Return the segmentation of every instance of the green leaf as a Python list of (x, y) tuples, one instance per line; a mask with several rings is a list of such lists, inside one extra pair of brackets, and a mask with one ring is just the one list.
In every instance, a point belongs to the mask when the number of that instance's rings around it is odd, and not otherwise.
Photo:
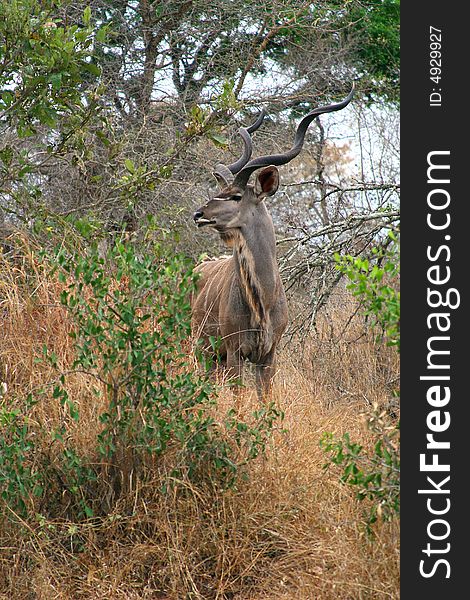
[(62, 73), (54, 73), (50, 75), (49, 80), (51, 84), (53, 89), (57, 91), (61, 88), (62, 82)]
[(135, 172), (135, 166), (133, 162), (129, 159), (125, 159), (124, 164), (129, 173), (134, 174)]
[(108, 26), (103, 26), (98, 29), (95, 36), (97, 42), (104, 43), (107, 41), (108, 31)]
[(89, 26), (91, 18), (91, 10), (90, 6), (88, 6), (84, 9), (83, 16), (83, 23), (87, 26)]
[(83, 68), (91, 73), (97, 77), (101, 75), (101, 70), (95, 63), (91, 62), (84, 62), (83, 64)]
[(224, 136), (222, 134), (210, 132), (208, 134), (209, 139), (214, 142), (214, 144), (218, 147), (226, 147), (228, 144), (228, 139)]

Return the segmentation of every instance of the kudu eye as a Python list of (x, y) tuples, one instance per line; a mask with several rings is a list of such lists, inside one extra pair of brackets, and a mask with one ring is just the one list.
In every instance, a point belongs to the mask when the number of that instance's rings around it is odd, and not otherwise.
[(242, 197), (242, 194), (233, 194), (227, 199), (232, 200), (237, 202), (241, 201)]

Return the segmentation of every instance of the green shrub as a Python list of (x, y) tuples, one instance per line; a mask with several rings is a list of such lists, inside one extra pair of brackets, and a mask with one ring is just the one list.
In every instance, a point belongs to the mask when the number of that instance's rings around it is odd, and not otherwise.
[[(43, 489), (40, 472), (33, 467), (34, 440), (27, 413), (33, 401), (29, 396), (25, 403), (23, 415), (18, 409), (0, 405), (0, 495), (5, 504), (15, 513), (25, 514), (27, 510), (27, 502), (30, 495), (39, 496), (43, 493)], [(4, 395), (0, 393), (0, 401)]]
[(379, 327), (387, 340), (387, 344), (400, 350), (400, 292), (389, 281), (396, 279), (399, 274), (398, 245), (394, 235), (390, 233), (392, 240), (392, 245), (390, 250), (373, 249), (374, 261), (359, 257), (334, 255), (338, 269), (347, 276), (350, 282), (347, 286), (358, 299), (365, 315), (371, 318), (373, 326)]
[[(199, 350), (191, 339), (189, 299), (197, 278), (188, 259), (173, 252), (170, 245), (156, 245), (146, 252), (139, 251), (131, 244), (119, 240), (104, 253), (92, 244), (76, 253), (63, 245), (54, 258), (43, 256), (51, 277), (58, 277), (61, 289), (60, 303), (66, 309), (73, 345), (73, 358), (58, 357), (53, 348), (44, 346), (42, 360), (52, 367), (53, 379), (25, 403), (18, 399), (14, 411), (3, 407), (0, 415), (2, 431), (0, 467), (0, 493), (8, 506), (26, 513), (34, 495), (39, 496), (51, 512), (65, 503), (68, 517), (81, 518), (109, 512), (117, 500), (158, 469), (158, 458), (163, 457), (165, 477), (159, 479), (162, 490), (168, 489), (169, 482), (188, 481), (216, 485), (218, 490), (232, 486), (244, 472), (241, 467), (264, 451), (270, 432), (281, 413), (271, 404), (254, 414), (249, 424), (240, 420), (232, 410), (216, 419), (217, 388), (209, 373), (195, 360)], [(81, 405), (98, 401), (97, 439), (84, 450), (75, 446), (70, 435), (71, 426), (78, 432), (89, 425), (81, 415)], [(62, 419), (52, 425), (28, 420), (27, 413), (32, 404), (51, 397), (62, 405)], [(85, 386), (68, 385), (78, 374), (88, 382)]]
[(399, 513), (400, 507), (400, 466), (399, 427), (396, 423), (391, 425), (384, 411), (380, 412), (376, 406), (368, 419), (368, 426), (375, 438), (372, 452), (366, 451), (363, 446), (352, 441), (348, 432), (339, 439), (329, 432), (324, 434), (320, 442), (320, 446), (329, 456), (330, 462), (325, 464), (325, 469), (334, 464), (342, 468), (342, 474), (340, 480), (354, 488), (360, 501), (367, 499), (371, 501), (371, 506), (367, 519), (368, 527), (380, 517), (384, 520), (389, 520)]
[[(341, 481), (357, 489), (357, 498), (362, 501), (367, 498), (371, 501), (371, 506), (367, 519), (368, 529), (380, 517), (384, 520), (388, 520), (399, 513), (399, 491), (400, 451), (399, 424), (375, 406), (366, 423), (374, 438), (373, 452), (368, 451), (362, 446), (352, 441), (349, 433), (345, 433), (340, 439), (329, 432), (325, 432), (319, 444), (330, 459), (325, 468), (333, 464), (342, 467)], [(399, 274), (398, 245), (395, 236), (390, 232), (391, 248), (387, 250), (373, 249), (374, 261), (358, 257), (336, 255), (337, 268), (348, 277), (351, 283), (347, 286), (358, 299), (366, 317), (371, 320), (372, 327), (379, 327), (388, 345), (400, 350), (400, 294), (392, 284)], [(399, 391), (394, 391), (392, 395), (397, 396)]]

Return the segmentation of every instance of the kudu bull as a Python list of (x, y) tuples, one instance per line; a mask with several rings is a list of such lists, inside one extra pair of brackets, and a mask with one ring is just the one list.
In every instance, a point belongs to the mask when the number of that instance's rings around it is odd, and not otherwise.
[[(229, 379), (241, 380), (243, 360), (247, 359), (255, 365), (257, 393), (261, 399), (269, 393), (276, 366), (275, 351), (288, 322), (287, 302), (277, 263), (274, 225), (263, 200), (277, 191), (279, 184), (278, 166), (288, 163), (300, 153), (308, 127), (317, 116), (344, 108), (352, 99), (354, 88), (342, 102), (314, 109), (299, 122), (292, 147), (287, 153), (263, 156), (250, 160), (252, 152), (251, 134), (261, 125), (265, 116), (264, 110), (255, 123), (248, 128), (240, 128), (238, 132), (244, 143), (244, 150), (240, 158), (231, 165), (217, 164), (213, 173), (221, 187), (216, 195), (194, 213), (194, 220), (197, 226), (214, 228), (228, 246), (233, 248), (232, 256), (205, 261), (195, 268), (200, 275), (195, 296), (192, 300), (192, 330), (202, 338), (207, 351), (211, 348), (210, 337), (221, 338), (220, 356), (227, 369)], [(258, 171), (253, 183), (249, 183), (250, 175)]]

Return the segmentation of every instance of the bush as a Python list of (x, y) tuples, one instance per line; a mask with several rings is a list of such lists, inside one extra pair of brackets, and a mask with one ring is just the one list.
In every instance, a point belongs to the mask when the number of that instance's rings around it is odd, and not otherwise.
[[(374, 439), (372, 452), (366, 450), (363, 446), (352, 441), (349, 432), (339, 438), (329, 432), (325, 432), (319, 444), (330, 459), (325, 468), (333, 464), (342, 467), (341, 481), (356, 488), (358, 500), (369, 499), (372, 503), (367, 519), (368, 529), (380, 517), (384, 520), (388, 520), (399, 513), (399, 491), (400, 455), (399, 424), (375, 406), (367, 418), (367, 425)], [(343, 257), (336, 255), (337, 268), (348, 277), (351, 283), (347, 286), (358, 299), (366, 317), (371, 319), (371, 327), (379, 327), (386, 340), (387, 345), (394, 347), (400, 352), (400, 295), (393, 283), (399, 272), (397, 239), (390, 232), (391, 250), (373, 250), (374, 261), (348, 255)], [(399, 391), (393, 391), (393, 396), (397, 396)]]
[[(57, 274), (61, 288), (60, 301), (70, 320), (69, 333), (73, 340), (72, 357), (66, 360), (47, 344), (43, 346), (41, 362), (53, 369), (54, 380), (13, 410), (3, 408), (0, 416), (4, 437), (0, 449), (4, 450), (0, 464), (0, 488), (3, 498), (10, 507), (28, 512), (28, 499), (33, 495), (40, 496), (50, 512), (59, 498), (67, 497), (67, 514), (81, 518), (109, 512), (118, 499), (144, 481), (150, 470), (162, 467), (167, 476), (160, 479), (162, 490), (180, 480), (211, 484), (223, 489), (235, 484), (243, 465), (263, 452), (271, 429), (280, 413), (271, 405), (258, 411), (250, 425), (240, 421), (232, 410), (222, 422), (216, 422), (213, 416), (218, 393), (213, 379), (197, 364), (190, 335), (190, 293), (194, 289), (195, 279), (189, 260), (157, 244), (148, 252), (138, 253), (131, 244), (119, 240), (104, 253), (93, 245), (79, 253), (62, 248), (52, 260), (43, 256), (51, 276)], [(82, 405), (93, 403), (94, 397), (98, 413), (97, 434), (92, 445), (80, 449), (71, 440), (70, 430), (91, 427), (81, 416)], [(28, 409), (52, 395), (53, 403), (62, 407), (61, 420), (53, 426), (27, 418)], [(69, 381), (78, 375), (85, 378), (88, 384), (77, 389)]]
[(371, 506), (367, 519), (368, 529), (379, 517), (388, 521), (400, 512), (400, 486), (399, 429), (398, 425), (390, 424), (384, 411), (380, 411), (375, 406), (372, 413), (368, 418), (367, 424), (374, 437), (373, 452), (366, 451), (362, 445), (351, 441), (349, 433), (345, 433), (340, 440), (329, 432), (323, 434), (320, 444), (325, 453), (329, 454), (330, 463), (325, 464), (326, 469), (332, 464), (342, 467), (341, 481), (357, 490), (357, 498), (361, 501), (367, 499), (371, 501)]
[(351, 284), (347, 286), (358, 299), (365, 315), (371, 318), (373, 327), (379, 327), (387, 340), (387, 345), (396, 347), (400, 352), (400, 292), (390, 283), (396, 280), (399, 274), (398, 248), (394, 234), (390, 233), (392, 244), (392, 250), (373, 249), (372, 253), (375, 260), (373, 261), (360, 257), (354, 257), (350, 255), (343, 256), (335, 255), (338, 269), (349, 278)]
[[(39, 496), (43, 493), (40, 474), (33, 466), (33, 460), (34, 444), (28, 421), (28, 417), (21, 414), (18, 409), (0, 406), (0, 427), (2, 434), (0, 438), (0, 482), (1, 498), (12, 511), (25, 514), (27, 510), (26, 502), (30, 495)], [(31, 401), (30, 396), (25, 404), (26, 413)], [(0, 402), (3, 396), (0, 392)]]

